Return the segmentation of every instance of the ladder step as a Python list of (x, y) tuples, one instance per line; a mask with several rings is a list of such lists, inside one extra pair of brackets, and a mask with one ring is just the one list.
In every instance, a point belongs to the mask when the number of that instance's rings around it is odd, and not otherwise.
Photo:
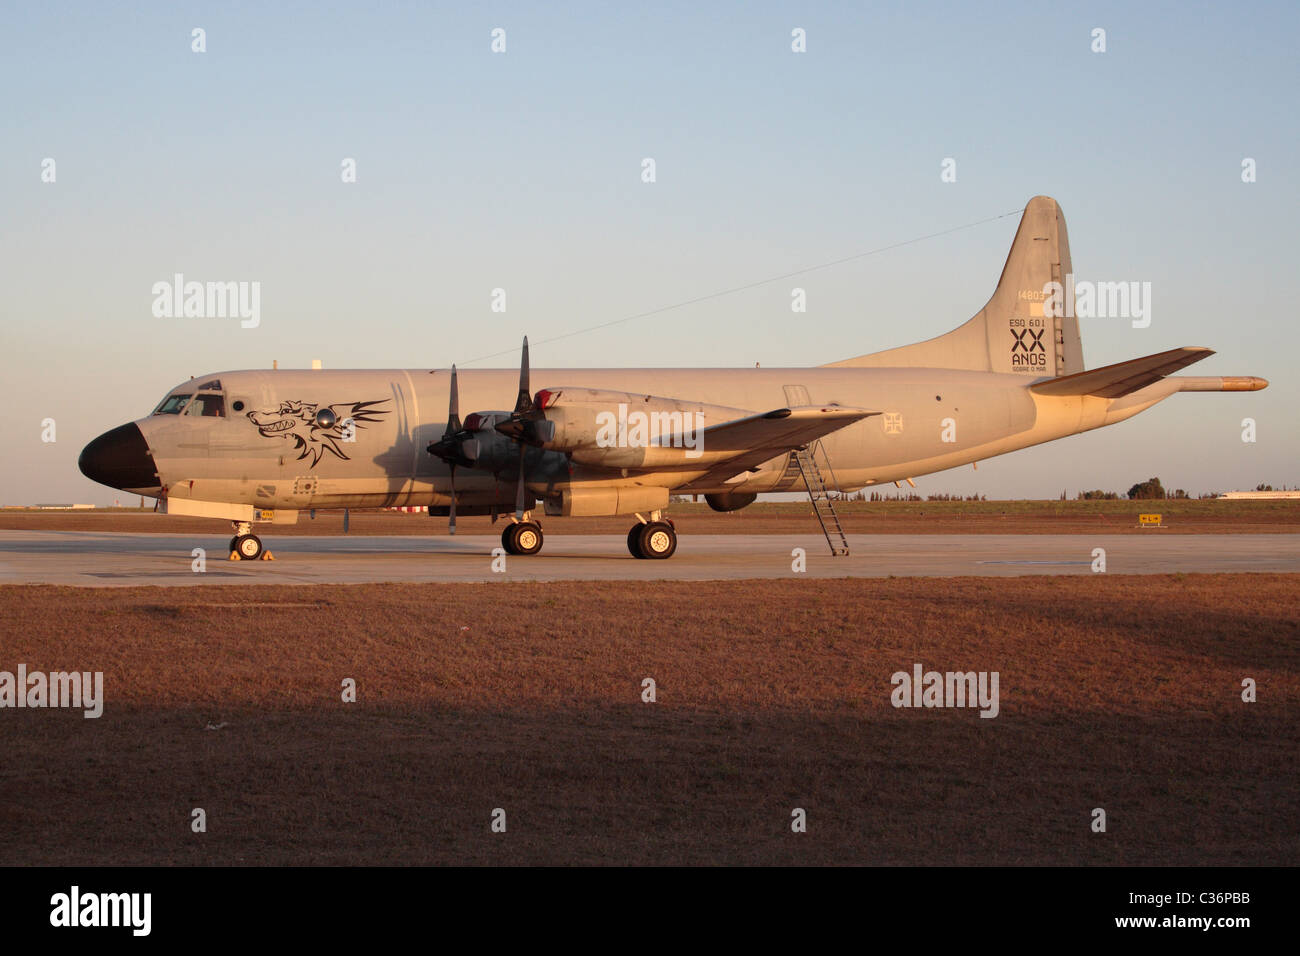
[(815, 452), (820, 446), (820, 441), (793, 452), (790, 463), (795, 465), (802, 477), (810, 498), (810, 502), (828, 543), (832, 556), (849, 555), (849, 549), (846, 535), (828, 492), (820, 468), (816, 462)]

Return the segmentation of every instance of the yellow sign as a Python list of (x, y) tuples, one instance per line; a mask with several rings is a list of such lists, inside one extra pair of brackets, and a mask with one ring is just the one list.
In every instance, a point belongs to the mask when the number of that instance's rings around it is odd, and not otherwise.
[(259, 510), (259, 517), (261, 521), (272, 521), (274, 516), (274, 510)]
[(1162, 518), (1161, 514), (1139, 514), (1139, 526), (1148, 527), (1162, 527)]

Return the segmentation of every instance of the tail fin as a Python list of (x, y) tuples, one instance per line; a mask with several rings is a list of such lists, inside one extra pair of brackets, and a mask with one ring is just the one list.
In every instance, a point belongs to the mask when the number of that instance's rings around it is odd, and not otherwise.
[(1023, 374), (1027, 377), (1062, 376), (1083, 372), (1084, 366), (1077, 317), (1044, 317), (1045, 286), (1050, 282), (1065, 283), (1072, 272), (1068, 237), (1062, 211), (1054, 199), (1039, 195), (1028, 202), (995, 292), (984, 308), (967, 322), (947, 334), (915, 344), (832, 363), (828, 367), (863, 367), (896, 366), (945, 368)]

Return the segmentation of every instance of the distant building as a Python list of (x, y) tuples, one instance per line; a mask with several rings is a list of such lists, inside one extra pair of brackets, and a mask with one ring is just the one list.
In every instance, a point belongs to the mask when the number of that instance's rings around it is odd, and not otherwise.
[(1300, 489), (1290, 491), (1232, 491), (1220, 495), (1219, 500), (1227, 499), (1238, 500), (1290, 499), (1300, 499)]
[(96, 507), (92, 504), (59, 504), (39, 503), (30, 507), (42, 510), (92, 510)]

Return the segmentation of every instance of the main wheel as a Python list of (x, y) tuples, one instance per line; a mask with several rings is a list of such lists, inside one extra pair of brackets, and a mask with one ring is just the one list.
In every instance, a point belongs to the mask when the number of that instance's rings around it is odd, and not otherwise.
[(651, 559), (667, 559), (674, 553), (677, 545), (677, 536), (672, 526), (668, 522), (659, 521), (649, 523), (642, 527), (639, 542), (639, 547), (645, 557)]
[(263, 554), (263, 546), (261, 540), (254, 535), (249, 534), (235, 537), (233, 549), (239, 556), (241, 560), (256, 560)]
[(509, 523), (503, 530), (501, 537), (502, 546), (507, 553), (511, 555), (515, 555), (519, 554), (516, 544), (516, 540), (518, 525), (514, 523)]
[(638, 523), (629, 530), (627, 537), (627, 544), (629, 552), (635, 557), (639, 559), (643, 559), (647, 556), (642, 552), (640, 543), (642, 531), (647, 526)]
[(540, 525), (532, 522), (524, 522), (514, 526), (516, 530), (514, 538), (515, 553), (524, 556), (536, 554), (541, 550), (543, 543), (543, 534)]

